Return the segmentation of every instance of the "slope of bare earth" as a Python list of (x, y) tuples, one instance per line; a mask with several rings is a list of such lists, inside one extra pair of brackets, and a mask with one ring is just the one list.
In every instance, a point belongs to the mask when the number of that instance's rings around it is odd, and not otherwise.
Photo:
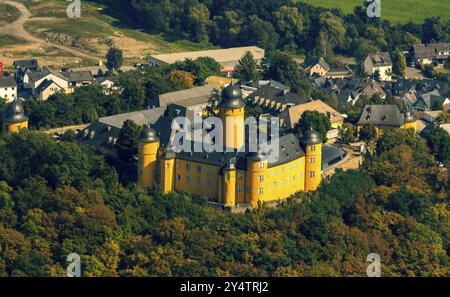
[(13, 14), (17, 16), (0, 25), (0, 58), (6, 66), (11, 65), (13, 60), (33, 57), (39, 59), (42, 65), (58, 67), (64, 66), (71, 67), (89, 65), (96, 63), (104, 58), (109, 47), (114, 46), (123, 50), (126, 65), (144, 61), (151, 54), (203, 49), (210, 46), (197, 44), (188, 41), (168, 42), (163, 37), (149, 34), (136, 30), (124, 28), (117, 19), (111, 17), (104, 13), (101, 6), (82, 1), (81, 18), (68, 18), (66, 11), (68, 3), (64, 0), (34, 1), (21, 0), (13, 1), (6, 0), (3, 5), (7, 5), (8, 14)]

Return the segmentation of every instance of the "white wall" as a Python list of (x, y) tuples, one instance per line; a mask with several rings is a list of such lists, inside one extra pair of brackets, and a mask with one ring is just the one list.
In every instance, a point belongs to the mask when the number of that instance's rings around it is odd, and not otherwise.
[(12, 102), (13, 100), (17, 98), (17, 87), (13, 86), (15, 87), (10, 86), (12, 87), (0, 87), (0, 98), (2, 98), (6, 99), (8, 103)]

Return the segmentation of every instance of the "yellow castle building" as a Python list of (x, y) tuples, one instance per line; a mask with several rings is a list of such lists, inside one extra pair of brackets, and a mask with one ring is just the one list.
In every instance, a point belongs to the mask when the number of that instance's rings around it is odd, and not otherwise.
[(175, 153), (170, 144), (163, 144), (155, 131), (151, 127), (145, 126), (139, 139), (137, 180), (143, 188), (158, 185), (164, 194), (173, 191), (183, 191), (198, 196), (208, 197), (209, 200), (230, 208), (241, 206), (257, 207), (259, 203), (276, 201), (287, 198), (299, 191), (313, 191), (320, 185), (321, 177), (322, 141), (316, 131), (306, 131), (300, 141), (294, 134), (285, 134), (278, 137), (279, 149), (278, 159), (274, 161), (261, 151), (239, 150), (249, 142), (246, 136), (244, 120), (245, 106), (240, 88), (230, 85), (222, 90), (222, 100), (219, 105), (219, 116), (222, 120), (224, 126), (222, 135), (225, 148), (223, 152), (185, 152)]
[(1, 119), (2, 123), (2, 132), (19, 132), (24, 129), (28, 129), (28, 119), (25, 115), (23, 105), (21, 99), (16, 99), (7, 106), (6, 116), (5, 114)]

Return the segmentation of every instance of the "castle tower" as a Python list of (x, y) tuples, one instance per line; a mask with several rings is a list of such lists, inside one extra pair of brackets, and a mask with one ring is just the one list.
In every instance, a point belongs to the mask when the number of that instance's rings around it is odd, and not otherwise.
[(7, 111), (5, 116), (2, 120), (2, 132), (18, 132), (24, 129), (28, 129), (28, 119), (25, 115), (23, 105), (21, 99), (16, 99), (7, 106)]
[(222, 121), (223, 125), (222, 137), (224, 146), (236, 149), (241, 148), (245, 143), (244, 109), (245, 104), (242, 98), (242, 93), (239, 87), (233, 85), (229, 85), (222, 91), (222, 100), (219, 106), (219, 115)]
[(139, 139), (138, 150), (138, 184), (144, 187), (154, 186), (156, 180), (157, 164), (157, 156), (159, 145), (159, 139), (155, 131), (151, 128), (147, 126), (144, 126)]
[(160, 173), (161, 171), (161, 190), (163, 194), (169, 193), (170, 192), (174, 190), (174, 175), (175, 161), (176, 155), (172, 148), (169, 147), (162, 155), (161, 166)]
[(266, 156), (260, 152), (252, 152), (247, 155), (247, 176), (246, 180), (249, 191), (248, 195), (245, 200), (247, 204), (248, 202), (254, 208), (258, 206), (258, 202), (264, 200), (264, 192), (266, 189), (266, 183), (265, 179), (267, 178), (266, 171), (267, 171), (268, 163)]
[(321, 181), (321, 172), (322, 150), (322, 141), (319, 134), (312, 129), (304, 133), (303, 137), (301, 138), (300, 142), (306, 154), (305, 161), (305, 191), (312, 191), (316, 190), (319, 185)]
[(223, 204), (226, 206), (234, 206), (236, 203), (236, 170), (234, 162), (234, 160), (231, 160), (224, 169), (223, 172), (223, 191), (224, 191), (222, 196), (223, 198)]
[(417, 133), (417, 119), (412, 115), (411, 111), (408, 110), (404, 112), (404, 123), (401, 128), (408, 129), (413, 129), (415, 133), (416, 131)]

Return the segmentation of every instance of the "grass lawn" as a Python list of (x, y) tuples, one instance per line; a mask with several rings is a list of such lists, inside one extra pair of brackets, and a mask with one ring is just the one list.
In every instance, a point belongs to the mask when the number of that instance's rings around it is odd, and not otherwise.
[(27, 41), (18, 38), (14, 36), (8, 35), (0, 35), (0, 48), (9, 46), (14, 45), (23, 45), (27, 43)]
[[(422, 22), (425, 18), (433, 16), (439, 16), (445, 19), (450, 19), (450, 1), (446, 0), (381, 0), (381, 17), (395, 23), (406, 23), (410, 21), (415, 22)], [(296, 1), (308, 3), (316, 6), (320, 6), (330, 8), (338, 8), (346, 13), (350, 13), (354, 11), (355, 6), (359, 5), (363, 5), (364, 0), (294, 0)]]
[(14, 7), (6, 4), (0, 3), (0, 26), (5, 24), (10, 23), (18, 19), (20, 14), (18, 10)]

